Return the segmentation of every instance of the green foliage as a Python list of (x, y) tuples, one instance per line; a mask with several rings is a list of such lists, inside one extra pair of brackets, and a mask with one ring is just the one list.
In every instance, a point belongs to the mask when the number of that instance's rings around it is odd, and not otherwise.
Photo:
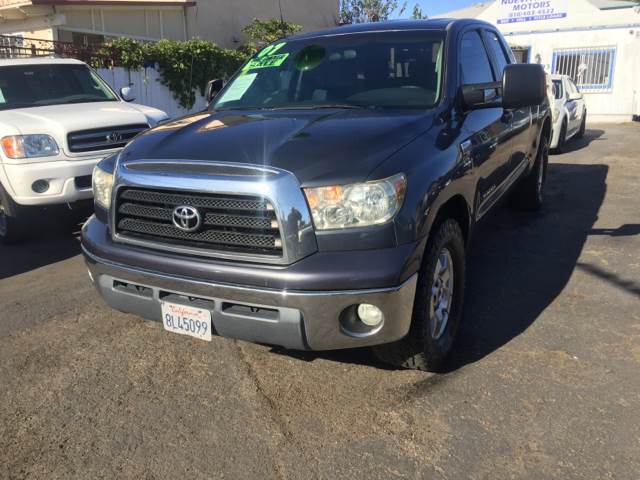
[(123, 67), (134, 71), (150, 65), (157, 66), (162, 84), (169, 88), (175, 98), (183, 108), (190, 109), (194, 105), (197, 91), (204, 95), (208, 80), (219, 78), (225, 79), (231, 76), (242, 64), (246, 59), (256, 54), (262, 45), (273, 42), (296, 33), (302, 28), (298, 25), (276, 19), (264, 21), (255, 19), (252, 24), (244, 28), (243, 32), (254, 42), (242, 46), (235, 50), (221, 48), (209, 41), (194, 39), (186, 41), (162, 40), (156, 43), (138, 41), (123, 37), (106, 44), (91, 55), (90, 64), (95, 68), (106, 68)]
[(104, 46), (94, 54), (91, 63), (94, 68), (103, 67), (122, 67), (133, 70), (156, 64), (160, 74), (162, 84), (168, 87), (183, 108), (192, 108), (196, 98), (196, 91), (203, 95), (208, 81), (215, 78), (228, 78), (240, 67), (247, 57), (246, 53), (221, 48), (211, 42), (195, 39), (183, 42), (172, 40), (162, 40), (156, 43), (146, 43), (124, 38), (119, 38)]
[(237, 52), (231, 50), (223, 49), (208, 41), (194, 39), (184, 42), (169, 40), (163, 40), (151, 46), (149, 60), (157, 62), (161, 78), (161, 82), (173, 92), (174, 96), (184, 108), (192, 108), (196, 97), (195, 92), (197, 88), (203, 96), (208, 81), (215, 78), (228, 78), (238, 69), (244, 60), (243, 56)]
[(269, 44), (281, 39), (293, 35), (301, 30), (301, 26), (293, 23), (278, 19), (272, 19), (264, 21), (255, 18), (251, 24), (243, 28), (243, 33), (252, 40), (252, 41), (262, 45)]

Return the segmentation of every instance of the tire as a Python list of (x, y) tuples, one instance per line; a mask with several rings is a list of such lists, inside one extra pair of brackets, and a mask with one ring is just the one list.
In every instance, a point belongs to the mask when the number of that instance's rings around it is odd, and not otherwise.
[(25, 238), (27, 231), (27, 219), (23, 218), (23, 213), (27, 211), (19, 207), (11, 198), (4, 188), (0, 184), (0, 243), (7, 244), (12, 244), (17, 243)]
[(580, 128), (577, 134), (576, 133), (576, 138), (580, 139), (584, 138), (584, 137), (586, 130), (586, 124), (587, 114), (586, 109), (583, 114), (583, 116)]
[[(382, 361), (397, 367), (432, 372), (439, 372), (452, 348), (460, 324), (464, 298), (466, 260), (464, 239), (459, 225), (454, 219), (447, 219), (436, 226), (435, 234), (428, 241), (426, 254), (420, 271), (416, 293), (411, 327), (408, 336), (395, 343), (373, 347), (374, 354)], [(433, 291), (439, 288), (436, 279), (447, 272), (452, 273), (449, 277), (451, 290), (450, 301), (446, 302), (447, 289), (440, 289), (444, 296), (439, 296)], [(449, 309), (436, 309), (437, 306), (443, 307), (445, 303), (449, 303)], [(438, 320), (445, 318), (437, 313), (447, 314), (447, 319), (443, 321)], [(443, 269), (446, 260), (449, 264), (448, 269)], [(435, 301), (436, 296), (442, 303)]]
[(567, 128), (567, 124), (566, 120), (564, 121), (563, 121), (560, 133), (558, 140), (558, 143), (555, 149), (556, 154), (557, 153), (563, 153), (566, 142)]
[(530, 173), (520, 182), (511, 196), (512, 204), (519, 209), (530, 211), (538, 211), (542, 207), (544, 198), (544, 187), (548, 167), (549, 149), (549, 141), (545, 136), (541, 136), (540, 142), (534, 165)]

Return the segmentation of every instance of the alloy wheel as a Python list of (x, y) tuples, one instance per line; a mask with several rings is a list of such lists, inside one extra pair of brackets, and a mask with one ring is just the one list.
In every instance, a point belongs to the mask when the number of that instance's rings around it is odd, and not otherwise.
[(449, 320), (453, 298), (454, 278), (453, 260), (450, 251), (444, 246), (439, 253), (434, 272), (431, 291), (430, 306), (430, 335), (435, 340), (439, 340), (443, 335), (446, 330)]

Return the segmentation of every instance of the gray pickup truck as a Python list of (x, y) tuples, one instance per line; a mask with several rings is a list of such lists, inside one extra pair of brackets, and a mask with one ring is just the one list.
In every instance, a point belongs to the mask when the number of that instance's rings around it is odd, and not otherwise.
[(350, 26), (288, 38), (267, 47), (246, 63), (225, 86), (216, 80), (209, 85), (209, 109), (150, 129), (96, 167), (93, 178), (95, 214), (83, 227), (82, 244), (92, 281), (109, 306), (163, 323), (165, 330), (207, 340), (216, 335), (310, 351), (372, 346), (381, 359), (401, 367), (438, 371), (454, 343), (464, 303), (465, 254), (477, 222), (503, 197), (524, 209), (537, 210), (542, 202), (551, 126), (544, 73), (539, 65), (517, 65), (503, 37), (492, 25), (474, 20), (433, 20)]

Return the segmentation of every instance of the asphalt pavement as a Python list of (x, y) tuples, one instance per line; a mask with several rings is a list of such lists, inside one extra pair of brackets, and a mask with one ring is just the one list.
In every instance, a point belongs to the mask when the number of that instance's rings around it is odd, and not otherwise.
[(540, 214), (525, 214), (500, 206), (478, 229), (469, 259), (468, 294), (462, 335), (443, 375), (389, 369), (376, 361), (368, 350), (321, 353), (296, 352), (219, 338), (208, 343), (164, 332), (162, 326), (108, 309), (92, 288), (79, 252), (78, 231), (42, 232), (37, 239), (20, 246), (0, 247), (0, 479), (131, 479), (307, 479), (316, 478), (507, 479), (640, 479), (640, 155), (637, 148), (640, 124), (590, 126), (585, 139), (569, 143), (567, 153), (550, 158), (546, 206)]

